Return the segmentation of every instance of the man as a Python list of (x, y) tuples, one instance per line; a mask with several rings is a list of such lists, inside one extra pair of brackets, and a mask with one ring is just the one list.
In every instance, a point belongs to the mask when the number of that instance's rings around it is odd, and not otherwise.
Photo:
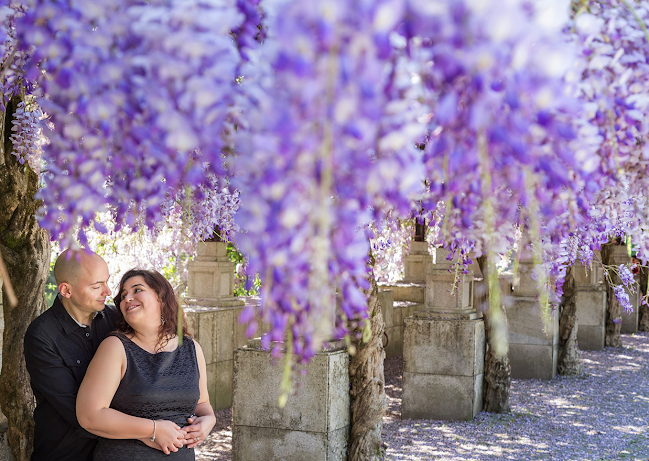
[(97, 438), (80, 427), (76, 417), (76, 396), (89, 363), (101, 342), (108, 334), (116, 329), (117, 313), (114, 307), (105, 306), (105, 300), (112, 293), (108, 285), (109, 272), (106, 262), (95, 253), (67, 249), (59, 256), (54, 267), (54, 273), (59, 293), (52, 306), (30, 324), (25, 335), (24, 348), (27, 369), (31, 378), (31, 386), (38, 402), (33, 416), (35, 423), (33, 461), (91, 461)]

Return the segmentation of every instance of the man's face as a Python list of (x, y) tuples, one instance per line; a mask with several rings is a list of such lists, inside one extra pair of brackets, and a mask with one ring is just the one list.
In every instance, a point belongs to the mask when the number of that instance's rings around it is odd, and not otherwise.
[(109, 273), (107, 265), (101, 257), (96, 256), (88, 257), (84, 255), (81, 262), (81, 267), (75, 281), (70, 284), (70, 293), (69, 298), (72, 304), (80, 310), (87, 313), (91, 313), (104, 310), (106, 298), (111, 295), (111, 291), (107, 284)]

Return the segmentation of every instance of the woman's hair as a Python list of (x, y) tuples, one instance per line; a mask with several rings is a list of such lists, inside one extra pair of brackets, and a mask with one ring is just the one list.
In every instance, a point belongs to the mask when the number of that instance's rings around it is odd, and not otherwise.
[[(179, 305), (173, 289), (165, 277), (156, 271), (137, 269), (132, 269), (125, 273), (120, 282), (114, 301), (118, 315), (117, 330), (123, 333), (133, 333), (133, 329), (126, 321), (121, 311), (120, 306), (124, 285), (128, 279), (139, 276), (143, 277), (146, 284), (156, 293), (161, 305), (161, 312), (162, 318), (160, 323), (157, 350), (164, 348), (168, 341), (174, 337), (177, 333)], [(188, 331), (186, 318), (183, 312), (183, 324), (182, 326), (183, 336), (191, 336)]]

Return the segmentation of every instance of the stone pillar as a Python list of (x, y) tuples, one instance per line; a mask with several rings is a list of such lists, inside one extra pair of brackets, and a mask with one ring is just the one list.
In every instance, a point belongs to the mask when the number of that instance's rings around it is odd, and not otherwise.
[(239, 347), (246, 344), (245, 327), (237, 321), (244, 304), (244, 300), (234, 297), (234, 264), (227, 259), (227, 243), (210, 241), (198, 243), (196, 260), (188, 262), (188, 296), (185, 300), (187, 304), (185, 308), (189, 329), (203, 349), (207, 367), (207, 377), (210, 402), (215, 411), (230, 408), (232, 404), (234, 351)]
[(383, 341), (386, 358), (394, 357), (402, 354), (403, 348), (403, 319), (402, 317), (403, 309), (394, 305), (394, 292), (391, 290), (386, 290), (380, 289), (378, 296), (381, 307), (382, 314), (385, 324), (385, 332)]
[(197, 257), (188, 263), (188, 294), (187, 303), (191, 305), (223, 307), (233, 307), (243, 305), (243, 301), (234, 297), (234, 263), (230, 262), (227, 255), (227, 243), (210, 241), (199, 243), (197, 247)]
[(450, 290), (456, 273), (448, 271), (454, 265), (446, 260), (448, 250), (436, 249), (436, 264), (429, 262), (427, 270), (425, 309), (414, 312), (413, 317), (404, 319), (404, 346), (402, 419), (472, 420), (482, 407), (483, 374), (484, 370), (485, 338), (484, 324), (481, 314), (475, 312), (473, 301), (473, 273), (463, 274), (455, 292)]
[(344, 342), (338, 342), (330, 349), (317, 353), (308, 364), (298, 367), (307, 369), (305, 376), (295, 369), (292, 378), (297, 392), (289, 397), (286, 405), (282, 410), (277, 406), (284, 365), (284, 355), (277, 364), (272, 363), (270, 352), (261, 349), (260, 339), (249, 340), (247, 346), (237, 350), (235, 354), (232, 453), (232, 461), (280, 460), (291, 461), (343, 461), (347, 459), (347, 449), (350, 426), (349, 357)]
[(395, 283), (387, 283), (383, 282), (378, 284), (380, 288), (388, 289), (393, 291), (394, 301), (399, 302), (406, 302), (420, 304), (424, 304), (424, 295), (426, 279), (426, 268), (428, 263), (432, 261), (432, 257), (428, 251), (428, 244), (425, 238), (427, 225), (415, 222), (415, 234), (410, 246), (410, 252), (404, 258), (404, 279)]
[(431, 255), (428, 252), (428, 243), (425, 241), (412, 241), (409, 254), (404, 257), (404, 277), (403, 282), (408, 283), (425, 283), (426, 279), (426, 265), (427, 261), (432, 259)]
[(545, 333), (538, 298), (538, 291), (536, 282), (532, 277), (532, 272), (534, 265), (531, 257), (527, 258), (521, 257), (519, 269), (519, 284), (512, 289), (511, 296), (511, 303), (505, 303), (508, 323), (509, 350), (508, 354), (511, 366), (511, 375), (513, 379), (553, 379), (557, 372), (559, 336), (559, 312), (552, 312), (551, 323)]
[[(607, 294), (603, 279), (603, 269), (596, 261), (592, 265), (592, 270), (577, 261), (572, 269), (574, 277), (578, 328), (577, 339), (579, 350), (600, 350), (604, 348), (605, 334), (605, 327), (607, 300)], [(594, 260), (602, 260), (597, 250)]]
[[(635, 334), (638, 330), (639, 310), (640, 300), (639, 289), (634, 294), (626, 287), (626, 291), (629, 296), (630, 302), (634, 311), (628, 314), (622, 310), (622, 314), (621, 334)], [(619, 266), (620, 264), (624, 264), (628, 266), (632, 263), (632, 258), (628, 256), (628, 251), (626, 245), (612, 245), (611, 252), (609, 261), (609, 265)], [(620, 281), (618, 277), (613, 278), (619, 283)]]

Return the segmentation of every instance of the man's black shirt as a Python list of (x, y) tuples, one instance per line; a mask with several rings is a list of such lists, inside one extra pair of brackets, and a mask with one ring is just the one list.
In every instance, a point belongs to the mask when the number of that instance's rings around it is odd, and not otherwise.
[(38, 403), (34, 412), (35, 429), (32, 461), (90, 461), (97, 441), (96, 437), (79, 426), (76, 416), (76, 397), (87, 368), (99, 345), (108, 334), (116, 329), (117, 313), (114, 307), (108, 306), (94, 317), (91, 328), (79, 326), (67, 312), (58, 296), (51, 307), (30, 324), (25, 335), (24, 348), (27, 369), (31, 378), (31, 386)]

